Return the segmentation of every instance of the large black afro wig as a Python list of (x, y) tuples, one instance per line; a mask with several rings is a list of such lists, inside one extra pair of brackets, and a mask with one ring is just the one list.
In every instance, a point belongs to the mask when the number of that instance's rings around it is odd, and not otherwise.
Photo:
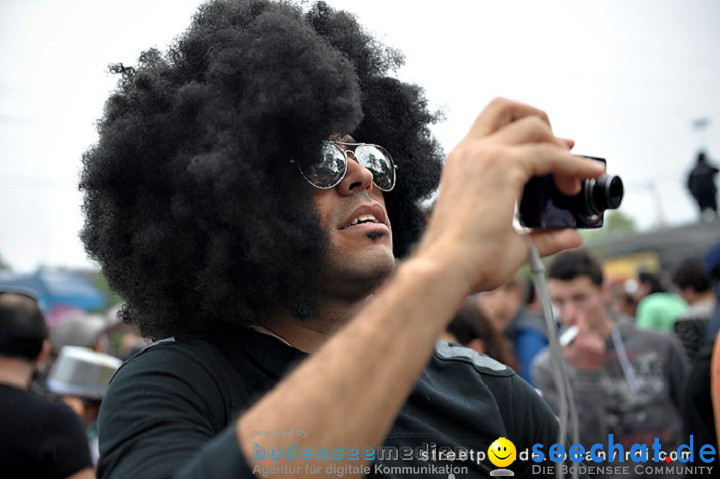
[(428, 196), (438, 184), (443, 154), (427, 128), (437, 117), (429, 112), (422, 90), (387, 75), (403, 63), (400, 54), (375, 42), (350, 15), (319, 2), (306, 11), (297, 6), (263, 0), (211, 1), (200, 8), (188, 30), (163, 54), (153, 49), (141, 54), (137, 68), (115, 65), (110, 69), (121, 75), (119, 86), (107, 102), (99, 127), (100, 141), (84, 154), (81, 183), (86, 218), (82, 238), (89, 253), (101, 266), (112, 288), (125, 298), (124, 319), (139, 326), (143, 334), (152, 338), (181, 334), (204, 334), (235, 325), (256, 323), (265, 310), (288, 307), (299, 319), (312, 314), (314, 301), (305, 286), (324, 263), (327, 240), (312, 209), (312, 192), (289, 159), (319, 157), (321, 141), (336, 133), (350, 133), (359, 141), (381, 144), (392, 154), (398, 166), (397, 187), (385, 197), (393, 228), (395, 255), (401, 258), (418, 237), (424, 223), (417, 201)]

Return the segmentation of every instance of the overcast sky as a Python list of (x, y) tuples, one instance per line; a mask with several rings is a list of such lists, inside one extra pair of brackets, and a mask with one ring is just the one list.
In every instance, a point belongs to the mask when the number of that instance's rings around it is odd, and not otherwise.
[[(720, 159), (720, 4), (715, 0), (500, 1), (494, 0), (446, 0), (433, 2), (336, 0), (327, 3), (353, 12), (380, 40), (405, 52), (406, 64), (398, 76), (424, 86), (432, 108), (444, 110), (447, 119), (433, 130), (447, 152), (460, 140), (481, 108), (498, 95), (527, 102), (548, 111), (556, 134), (577, 140), (575, 152), (607, 157), (609, 171), (622, 176), (627, 188), (622, 210), (646, 230), (662, 221), (673, 226), (694, 221), (698, 214), (683, 185), (698, 147), (704, 146), (717, 163)], [(164, 48), (187, 26), (199, 0), (0, 0), (0, 256), (17, 270), (31, 270), (40, 265), (90, 266), (77, 235), (83, 223), (77, 186), (82, 152), (96, 141), (95, 123), (116, 80), (106, 71), (109, 63), (134, 64), (140, 52), (150, 47)], [(692, 128), (692, 120), (709, 117), (710, 123), (703, 131)]]

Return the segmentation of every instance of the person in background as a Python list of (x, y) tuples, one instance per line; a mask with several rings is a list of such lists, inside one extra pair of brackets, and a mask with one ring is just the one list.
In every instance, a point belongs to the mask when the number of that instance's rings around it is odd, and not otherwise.
[(61, 350), (53, 365), (47, 378), (47, 391), (53, 395), (73, 409), (84, 423), (92, 460), (95, 465), (99, 457), (97, 419), (103, 398), (107, 390), (110, 379), (123, 362), (118, 358), (83, 347), (73, 346), (64, 346)]
[(710, 278), (699, 261), (695, 260), (687, 260), (680, 263), (673, 273), (672, 281), (678, 289), (681, 296), (688, 306), (684, 314), (674, 323), (674, 332), (681, 340), (691, 361), (691, 363), (705, 342), (705, 337), (709, 321), (716, 307), (716, 298), (711, 286)]
[(98, 351), (101, 346), (100, 337), (101, 332), (105, 327), (106, 321), (102, 316), (95, 314), (88, 314), (81, 310), (72, 310), (62, 315), (58, 322), (51, 326), (48, 321), (49, 337), (51, 348), (50, 353), (46, 360), (38, 370), (33, 378), (33, 390), (51, 397), (55, 397), (47, 388), (48, 375), (62, 348), (66, 346), (78, 346)]
[(682, 299), (686, 302), (688, 306), (684, 314), (680, 319), (684, 320), (692, 318), (699, 318), (707, 320), (711, 316), (716, 304), (716, 298), (711, 286), (711, 282), (700, 261), (694, 260), (686, 260), (677, 267), (672, 276), (672, 281), (676, 286)]
[(489, 319), (487, 313), (483, 310), (482, 305), (475, 299), (469, 297), (448, 325), (445, 334), (440, 338), (452, 342), (456, 342), (477, 352), (486, 354), (492, 358), (516, 370), (518, 366), (513, 350), (512, 345), (506, 337), (496, 329)]
[(49, 354), (50, 344), (44, 317), (35, 300), (27, 296), (9, 292), (0, 292), (0, 406), (0, 476), (10, 478), (55, 478), (90, 479), (95, 477), (85, 433), (79, 417), (66, 405), (40, 396), (28, 390), (35, 367)]
[(615, 281), (610, 284), (610, 306), (618, 315), (627, 317), (635, 320), (637, 305), (637, 301), (634, 296), (629, 290), (628, 285), (632, 281), (632, 284), (635, 284), (634, 280), (625, 281)]
[(672, 333), (674, 324), (685, 312), (687, 305), (678, 295), (667, 291), (662, 284), (658, 275), (645, 271), (638, 273), (638, 285), (634, 295), (638, 302), (636, 312), (636, 324), (638, 328)]
[[(634, 444), (646, 444), (649, 449), (657, 437), (665, 451), (674, 450), (684, 441), (680, 409), (685, 379), (689, 371), (688, 359), (678, 339), (672, 335), (637, 329), (629, 318), (615, 317), (607, 306), (603, 290), (604, 276), (599, 261), (586, 250), (579, 249), (556, 254), (547, 270), (549, 291), (563, 327), (577, 326), (579, 330), (574, 340), (562, 350), (575, 399), (580, 427), (580, 443), (587, 446), (597, 443), (607, 444), (609, 435), (627, 451)], [(537, 358), (534, 365), (536, 384), (550, 406), (559, 414), (559, 393), (555, 385), (549, 351), (545, 350)], [(643, 477), (631, 468), (631, 475), (609, 475), (601, 477)], [(673, 471), (672, 475), (654, 477), (676, 477)]]
[(517, 273), (515, 277), (497, 289), (479, 295), (479, 300), (497, 330), (503, 333), (511, 342), (518, 362), (518, 373), (531, 384), (534, 384), (532, 373), (532, 362), (537, 354), (547, 346), (548, 342), (546, 328), (542, 316), (530, 312), (526, 309), (527, 287), (528, 281), (522, 273)]
[(701, 219), (705, 219), (705, 211), (709, 210), (712, 218), (717, 218), (718, 214), (717, 197), (717, 187), (715, 183), (715, 177), (718, 173), (718, 168), (714, 165), (708, 162), (705, 151), (700, 151), (697, 156), (696, 163), (688, 175), (686, 185), (689, 191), (697, 203)]
[(709, 320), (705, 336), (708, 341), (713, 341), (720, 330), (720, 241), (712, 247), (706, 255), (704, 264), (705, 270), (709, 277), (711, 282), (711, 286), (716, 298), (716, 303), (715, 308)]
[(97, 314), (89, 314), (82, 312), (77, 312), (68, 315), (58, 324), (51, 328), (50, 333), (50, 338), (53, 348), (53, 353), (56, 357), (64, 346), (74, 346), (87, 348), (95, 351), (99, 351), (101, 347), (100, 340), (100, 336), (107, 326), (107, 321), (105, 317)]
[(106, 315), (106, 327), (99, 335), (99, 351), (116, 357), (124, 361), (148, 345), (139, 332), (137, 327), (123, 322), (118, 316), (119, 311), (121, 311), (122, 305), (118, 305), (110, 310)]
[[(696, 348), (691, 370), (687, 380), (683, 405), (683, 415), (687, 435), (693, 434), (696, 444), (718, 444), (718, 421), (720, 421), (720, 354), (717, 337), (716, 321), (720, 320), (720, 241), (705, 254), (704, 273), (709, 280), (715, 299), (715, 306), (707, 322), (707, 327)], [(704, 284), (699, 288), (704, 290)]]

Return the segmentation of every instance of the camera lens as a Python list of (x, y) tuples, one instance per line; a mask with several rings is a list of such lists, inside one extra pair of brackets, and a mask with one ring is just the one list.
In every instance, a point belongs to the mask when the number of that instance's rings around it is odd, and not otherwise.
[(619, 207), (622, 201), (624, 193), (624, 187), (621, 178), (618, 176), (604, 174), (598, 178), (591, 192), (591, 196), (596, 209), (600, 212), (609, 209), (615, 209)]
[(610, 209), (616, 209), (621, 203), (623, 197), (624, 191), (622, 180), (617, 176), (604, 174), (596, 179), (588, 179), (583, 183), (581, 193), (576, 197), (575, 212), (589, 222), (596, 221), (605, 210)]

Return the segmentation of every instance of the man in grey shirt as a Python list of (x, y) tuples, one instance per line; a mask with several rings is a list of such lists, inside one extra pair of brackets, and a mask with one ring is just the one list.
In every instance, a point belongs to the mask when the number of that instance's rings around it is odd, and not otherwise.
[[(661, 470), (653, 470), (655, 477), (682, 477), (677, 468), (686, 466), (676, 461), (665, 463), (665, 453), (675, 452), (680, 444), (689, 443), (689, 438), (682, 437), (683, 428), (679, 408), (684, 380), (689, 371), (689, 362), (678, 339), (665, 333), (638, 330), (628, 318), (615, 318), (606, 306), (603, 293), (603, 274), (599, 262), (586, 250), (574, 250), (559, 254), (548, 268), (548, 284), (553, 301), (564, 327), (578, 326), (578, 334), (572, 342), (562, 349), (577, 407), (580, 429), (580, 441), (586, 450), (599, 442), (608, 456), (609, 443), (622, 446), (613, 449), (613, 456), (628, 453), (634, 444), (647, 445), (647, 465), (660, 466)], [(559, 408), (559, 395), (552, 377), (552, 366), (549, 354), (545, 349), (534, 362), (535, 383), (548, 403), (557, 413)], [(633, 477), (644, 470), (629, 458), (623, 457), (624, 465), (629, 466), (630, 475), (608, 475), (600, 477)], [(659, 461), (655, 463), (653, 444), (661, 444)], [(620, 457), (608, 458), (604, 462), (620, 465)]]

